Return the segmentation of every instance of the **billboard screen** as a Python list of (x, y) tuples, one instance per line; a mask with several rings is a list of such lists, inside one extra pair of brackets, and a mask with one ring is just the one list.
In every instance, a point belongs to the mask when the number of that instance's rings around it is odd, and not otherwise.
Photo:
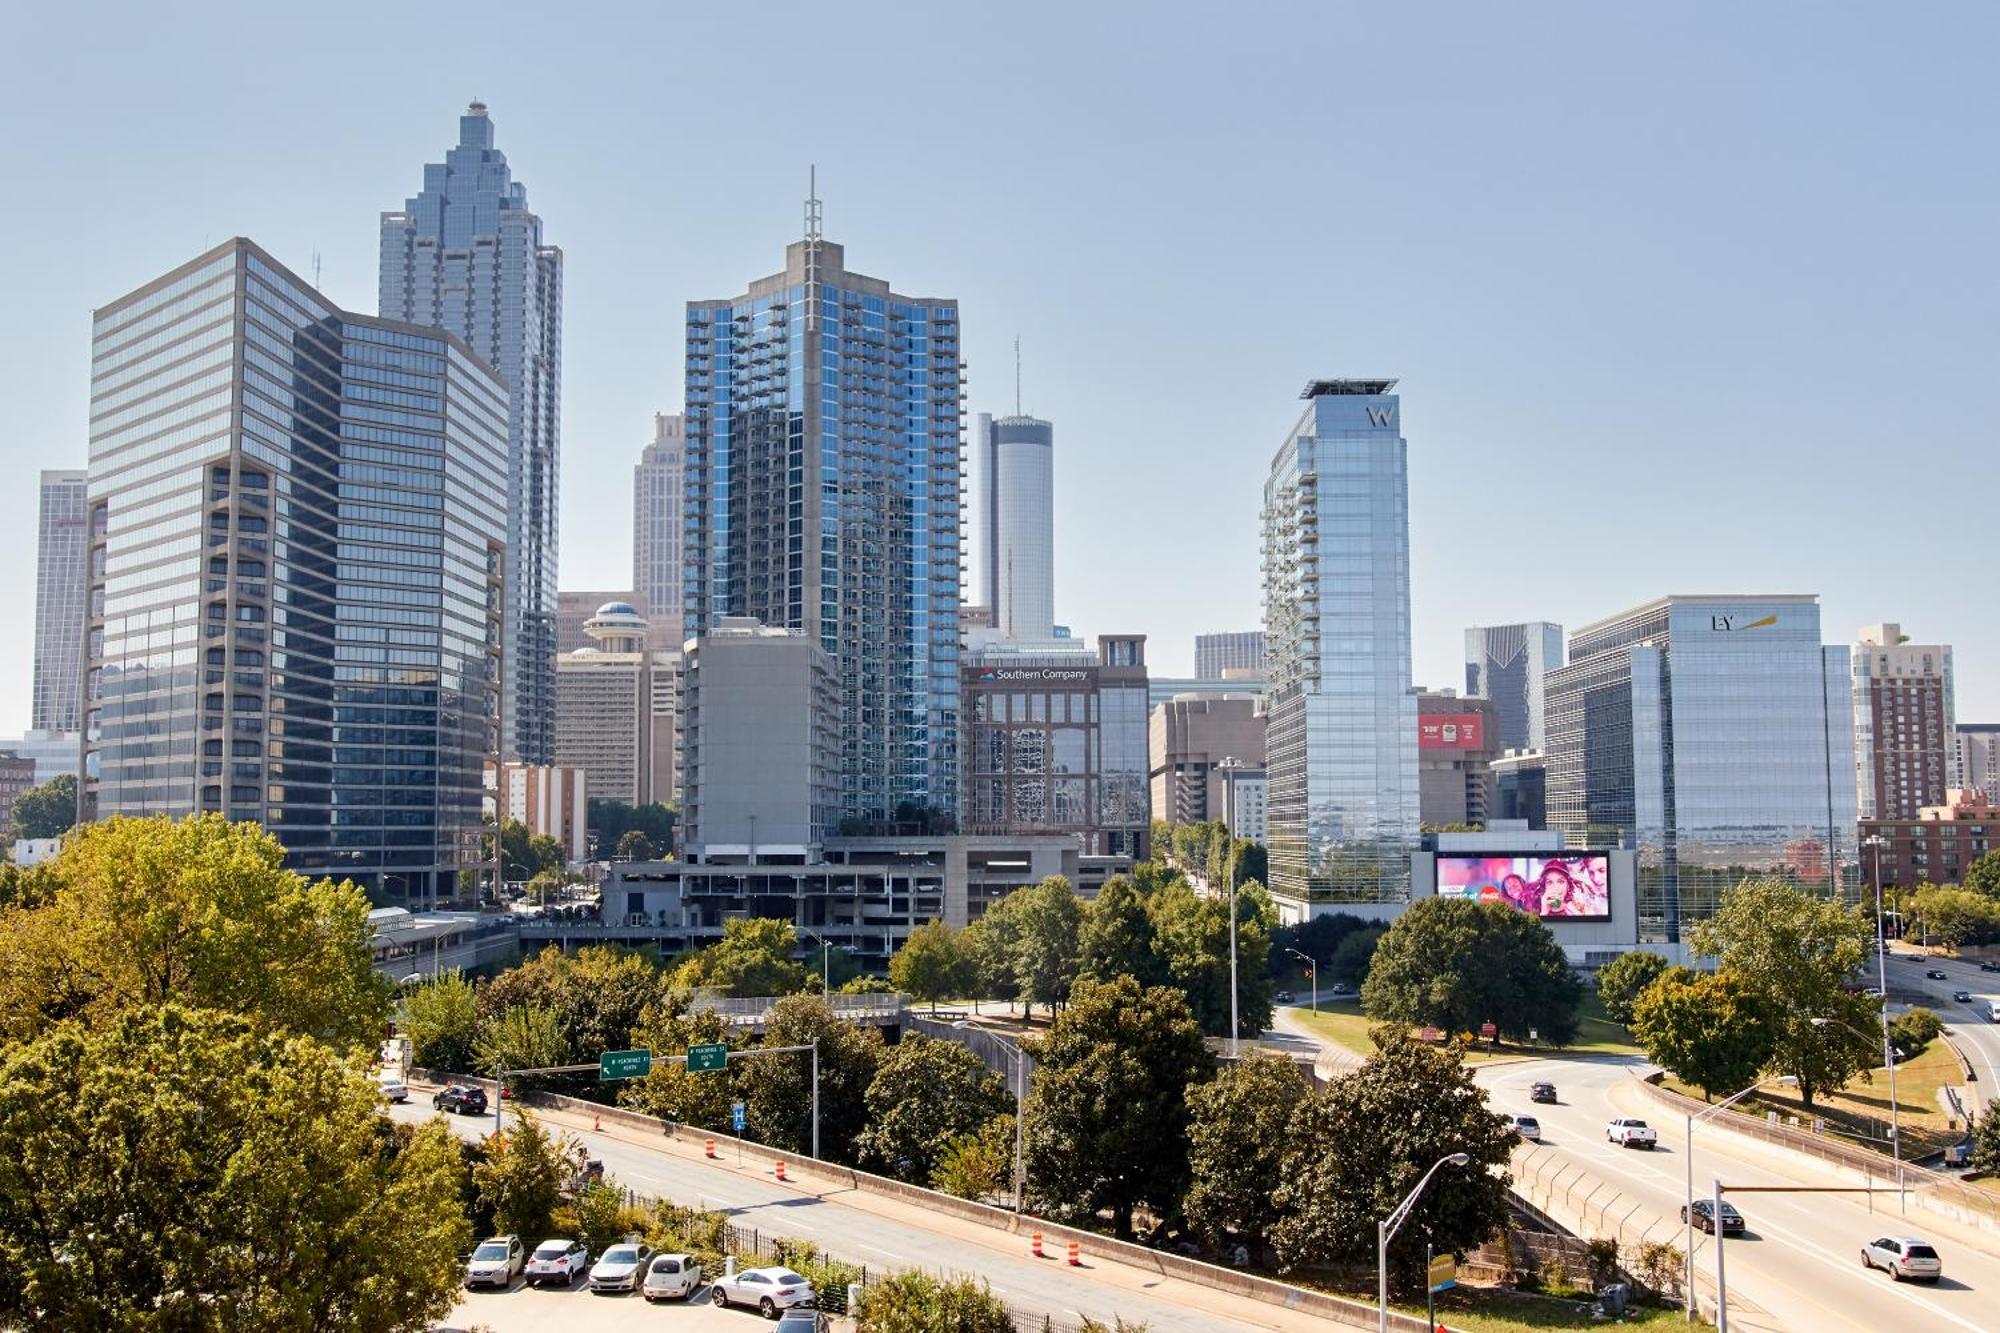
[(1436, 857), (1436, 893), (1440, 897), (1505, 903), (1549, 920), (1606, 922), (1611, 919), (1608, 879), (1609, 856), (1601, 852), (1441, 854)]
[(1483, 716), (1477, 713), (1459, 714), (1419, 714), (1419, 749), (1479, 750), (1483, 748)]

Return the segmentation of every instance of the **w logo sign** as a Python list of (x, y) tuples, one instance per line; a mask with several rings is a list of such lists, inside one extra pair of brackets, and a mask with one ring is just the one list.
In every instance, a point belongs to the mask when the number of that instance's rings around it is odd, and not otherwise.
[(1385, 427), (1393, 425), (1394, 413), (1393, 407), (1380, 407), (1370, 406), (1365, 409), (1371, 423), (1378, 427)]

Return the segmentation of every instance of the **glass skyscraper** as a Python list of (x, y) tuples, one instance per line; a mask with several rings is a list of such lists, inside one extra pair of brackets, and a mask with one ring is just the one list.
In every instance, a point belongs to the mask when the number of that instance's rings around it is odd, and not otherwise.
[(475, 101), (460, 119), (460, 140), (443, 162), (425, 165), (422, 191), (397, 211), (381, 214), (379, 308), (383, 317), (447, 330), (498, 371), (509, 387), (509, 462), (505, 534), (508, 561), (502, 747), (506, 755), (535, 763), (548, 763), (553, 747), (555, 623), (557, 600), (560, 345), (563, 257), (560, 249), (543, 243), (541, 219), (529, 210), (525, 186), (513, 180), (504, 154), (494, 146), (494, 128), (484, 105)]
[(41, 472), (31, 726), (34, 730), (73, 733), (79, 729), (86, 553), (86, 473), (79, 469)]
[(651, 642), (658, 647), (678, 650), (682, 645), (684, 546), (684, 479), (686, 452), (685, 419), (681, 414), (655, 414), (655, 436), (634, 467), (634, 562), (633, 587), (651, 621)]
[(1417, 701), (1412, 687), (1406, 448), (1394, 380), (1313, 380), (1302, 393), (1308, 405), (1275, 457), (1265, 488), (1263, 514), (1269, 854), (1273, 890), (1288, 915), (1303, 914), (1312, 901), (1399, 902), (1408, 899), (1411, 855), (1419, 836)]
[(1499, 734), (1491, 748), (1497, 751), (1546, 748), (1545, 675), (1563, 664), (1563, 627), (1546, 621), (1529, 623), (1468, 628), (1465, 632), (1465, 691), (1468, 696), (1488, 699), (1493, 703)]
[(1679, 942), (1688, 924), (1712, 913), (1723, 892), (1750, 875), (1776, 875), (1839, 893), (1856, 888), (1854, 740), (1847, 647), (1822, 645), (1818, 603), (1813, 596), (1670, 596), (1580, 628), (1570, 635), (1568, 664), (1548, 677), (1547, 819), (1572, 847), (1634, 846), (1639, 852), (1638, 906), (1642, 938)]
[(807, 633), (834, 659), (841, 687), (840, 803), (843, 820), (873, 826), (921, 811), (938, 820), (956, 817), (958, 768), (961, 394), (958, 306), (954, 300), (897, 294), (885, 281), (847, 271), (841, 246), (819, 239), (817, 200), (808, 206), (808, 238), (787, 247), (785, 267), (733, 299), (691, 301), (686, 310), (686, 633), (705, 633), (733, 615)]
[(84, 766), (86, 817), (215, 811), (262, 823), (282, 841), (295, 869), (358, 881), (386, 901), (417, 903), (456, 897), (489, 862), (481, 831), (482, 764), (497, 748), (507, 473), (507, 385), (450, 334), (338, 310), (252, 243), (237, 238), (95, 312), (89, 474)]
[(991, 611), (991, 623), (1004, 639), (1037, 642), (1049, 641), (1054, 633), (1053, 501), (1053, 425), (1045, 420), (1019, 414), (997, 418), (980, 413), (967, 454), (968, 600)]

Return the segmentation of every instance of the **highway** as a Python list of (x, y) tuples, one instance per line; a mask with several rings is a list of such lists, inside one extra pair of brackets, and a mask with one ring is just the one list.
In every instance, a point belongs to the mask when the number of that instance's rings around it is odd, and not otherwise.
[[(1946, 1024), (1951, 1037), (1972, 1063), (1977, 1074), (1977, 1092), (1980, 1099), (2000, 1097), (2000, 1024), (1990, 1022), (1988, 1004), (2000, 1000), (2000, 973), (1981, 972), (1976, 962), (1937, 958), (1906, 950), (1891, 942), (1887, 971), (1892, 993), (1920, 992), (1928, 996), (1928, 1004)], [(1946, 980), (1929, 979), (1923, 974), (1930, 969), (1947, 972)], [(1970, 1002), (1953, 1001), (1950, 995), (1962, 989), (1972, 997)]]

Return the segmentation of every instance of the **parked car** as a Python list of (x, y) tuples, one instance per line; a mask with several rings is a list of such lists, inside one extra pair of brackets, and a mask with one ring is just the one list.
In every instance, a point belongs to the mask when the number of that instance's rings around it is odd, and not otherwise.
[(650, 1246), (634, 1242), (623, 1242), (609, 1247), (590, 1270), (589, 1283), (591, 1291), (631, 1291), (638, 1288), (654, 1254)]
[(579, 1241), (562, 1238), (544, 1240), (531, 1255), (524, 1271), (528, 1285), (535, 1286), (557, 1282), (569, 1287), (589, 1270), (590, 1260), (587, 1247)]
[(689, 1255), (660, 1253), (655, 1255), (647, 1269), (640, 1289), (643, 1297), (650, 1302), (691, 1297), (698, 1288), (702, 1279), (702, 1271), (699, 1264)]
[(780, 1311), (814, 1301), (816, 1293), (807, 1279), (788, 1269), (779, 1266), (740, 1271), (732, 1276), (717, 1276), (711, 1288), (711, 1301), (718, 1307), (733, 1304), (753, 1306), (767, 1318), (776, 1318)]
[(1275, 992), (1274, 997), (1274, 1002), (1282, 1004), (1289, 1004), (1294, 1002), (1295, 998), (1294, 993), (1288, 990), (1280, 990)]
[(1555, 1087), (1551, 1082), (1540, 1081), (1532, 1084), (1530, 1093), (1532, 1101), (1536, 1103), (1557, 1104), (1557, 1095)]
[(1945, 970), (1938, 968), (1931, 968), (1926, 971), (1925, 975), (1927, 979), (1944, 980), (1948, 979), (1949, 974)]
[(1879, 1238), (1861, 1247), (1861, 1258), (1865, 1268), (1885, 1270), (1895, 1280), (1939, 1281), (1942, 1275), (1941, 1259), (1933, 1246), (1920, 1238), (1904, 1236)]
[[(1699, 1229), (1710, 1234), (1714, 1234), (1713, 1211), (1713, 1199), (1701, 1198), (1693, 1202), (1694, 1225)], [(1745, 1220), (1733, 1204), (1724, 1201), (1722, 1205), (1722, 1228), (1725, 1235), (1745, 1231)], [(1680, 1211), (1681, 1219), (1684, 1223), (1688, 1221), (1689, 1210), (1687, 1205), (1683, 1205)]]
[(1971, 1003), (1971, 996), (1969, 992), (1961, 989), (1953, 992), (1951, 997), (1955, 1002), (1964, 1003)]
[(433, 1095), (434, 1109), (460, 1114), (481, 1115), (488, 1110), (488, 1101), (483, 1089), (465, 1085), (450, 1085)]
[(524, 1246), (517, 1234), (490, 1237), (475, 1248), (466, 1265), (464, 1284), (467, 1288), (484, 1285), (505, 1288), (510, 1286), (514, 1277), (523, 1271), (525, 1264)]
[(381, 1096), (387, 1101), (393, 1103), (406, 1103), (409, 1097), (408, 1088), (399, 1074), (385, 1072), (378, 1077), (378, 1088)]
[(794, 1307), (782, 1313), (775, 1327), (775, 1333), (829, 1333), (831, 1326), (830, 1318), (823, 1312), (813, 1308)]
[(1537, 1118), (1530, 1116), (1506, 1114), (1504, 1118), (1509, 1129), (1523, 1139), (1538, 1142), (1542, 1136)]
[(1642, 1119), (1621, 1117), (1611, 1120), (1607, 1126), (1607, 1140), (1627, 1148), (1642, 1148), (1651, 1150), (1657, 1146), (1657, 1133)]

